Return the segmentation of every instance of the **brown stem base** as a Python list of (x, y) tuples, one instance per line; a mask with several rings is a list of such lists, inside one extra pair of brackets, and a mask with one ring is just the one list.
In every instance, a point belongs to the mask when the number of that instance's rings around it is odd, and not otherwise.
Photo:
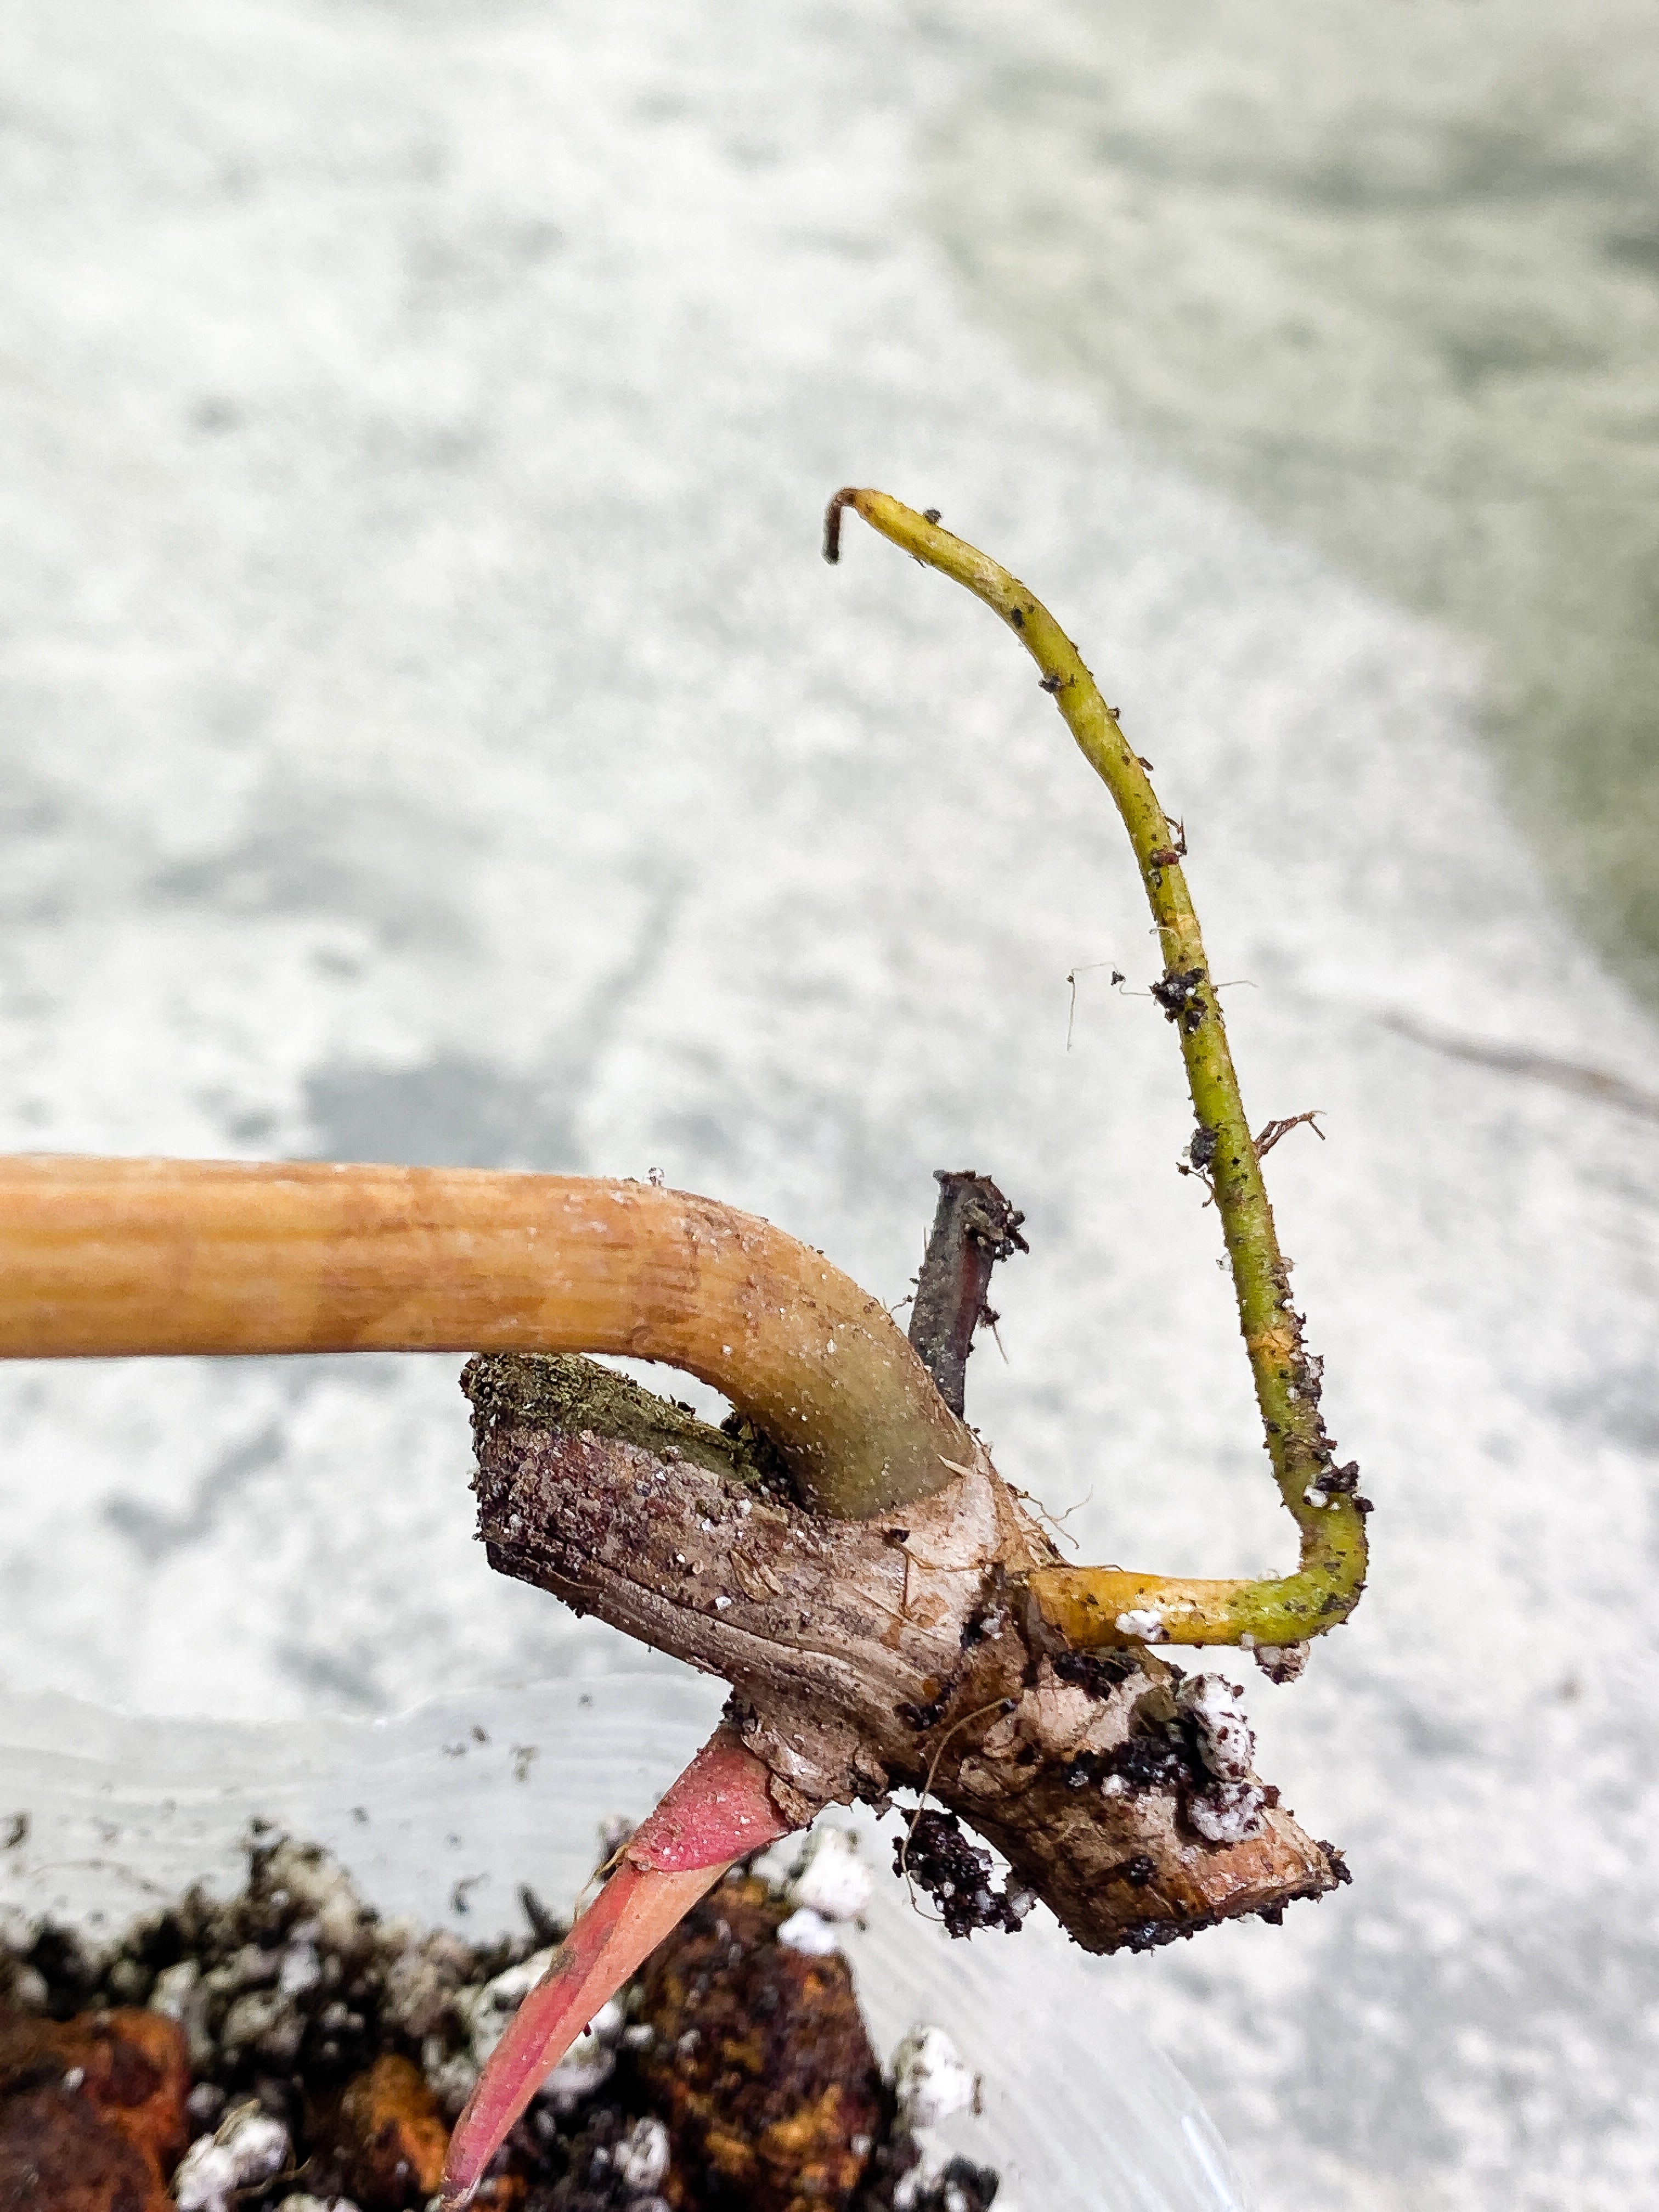
[(1214, 1785), (1180, 1730), (1177, 1672), (1148, 1652), (1080, 1658), (1055, 1647), (1019, 1594), (1023, 1577), (1054, 1553), (981, 1451), (939, 1495), (869, 1522), (836, 1522), (782, 1495), (743, 1445), (583, 1359), (499, 1354), (471, 1361), (462, 1381), (475, 1409), (480, 1529), (492, 1565), (731, 1684), (743, 1739), (770, 1769), (779, 1810), (800, 1825), (828, 1802), (880, 1801), (896, 1787), (925, 1790), (987, 1837), (1085, 1949), (1147, 1948), (1242, 1914), (1277, 1915), (1290, 1900), (1323, 1894), (1345, 1877), (1340, 1856), (1306, 1836), (1270, 1793), (1252, 1832), (1232, 1842), (1210, 1842), (1197, 1826)]

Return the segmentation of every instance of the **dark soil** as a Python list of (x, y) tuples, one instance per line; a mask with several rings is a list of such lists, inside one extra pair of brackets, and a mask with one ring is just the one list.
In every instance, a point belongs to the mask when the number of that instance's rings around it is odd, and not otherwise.
[[(416, 2212), (435, 2191), (448, 2136), (495, 2029), (522, 1993), (510, 1977), (559, 1932), (532, 1897), (525, 1936), (474, 1946), (447, 1932), (383, 1920), (359, 1900), (343, 1871), (318, 1848), (276, 1838), (251, 1849), (246, 1887), (228, 1902), (195, 1890), (94, 1952), (72, 1930), (45, 1925), (0, 1955), (0, 2206), (79, 2212), (144, 2212), (170, 2203), (167, 2185), (216, 2130), (267, 2115), (288, 2132), (264, 2131), (281, 2164), (235, 2189), (225, 2212)], [(623, 1992), (599, 2041), (586, 2041), (514, 2131), (479, 2197), (497, 2212), (987, 2212), (998, 2177), (958, 2160), (919, 2186), (920, 2148), (902, 2127), (839, 1954), (807, 1955), (775, 1940), (790, 1906), (762, 1881), (738, 1869), (699, 1905)], [(52, 2177), (45, 2198), (25, 2172)]]
[(994, 1881), (992, 1854), (969, 1842), (955, 1814), (927, 1810), (915, 1816), (905, 1835), (895, 1843), (895, 1870), (932, 1897), (951, 1937), (965, 1937), (985, 1928), (1018, 1934), (1036, 1899), (1029, 1890), (997, 1886)]

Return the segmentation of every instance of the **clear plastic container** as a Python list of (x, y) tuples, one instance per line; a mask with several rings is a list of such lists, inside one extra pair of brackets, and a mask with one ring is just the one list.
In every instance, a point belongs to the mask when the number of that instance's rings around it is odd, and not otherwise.
[[(248, 1824), (257, 1818), (328, 1845), (384, 1913), (413, 1913), (475, 1936), (522, 1924), (516, 1888), (527, 1881), (552, 1909), (568, 1912), (592, 1869), (599, 1824), (606, 1814), (643, 1814), (714, 1724), (724, 1695), (720, 1686), (658, 1672), (457, 1695), (384, 1722), (334, 1719), (276, 1726), (124, 1716), (52, 1695), (0, 1703), (0, 1839), (26, 1811), (27, 1832), (0, 1853), (0, 1904), (107, 1933), (200, 1878), (222, 1892), (240, 1886)], [(1244, 2212), (1248, 2200), (1223, 2144), (1191, 2087), (1110, 2000), (1110, 1964), (1084, 1956), (1041, 1913), (1016, 1937), (987, 1934), (954, 1943), (890, 1874), (895, 1824), (836, 1809), (825, 1817), (860, 1829), (877, 1880), (866, 1923), (843, 1933), (876, 2047), (885, 2056), (915, 2021), (944, 2025), (983, 2081), (982, 2112), (948, 2124), (948, 2146), (1000, 2170), (1008, 2212)]]

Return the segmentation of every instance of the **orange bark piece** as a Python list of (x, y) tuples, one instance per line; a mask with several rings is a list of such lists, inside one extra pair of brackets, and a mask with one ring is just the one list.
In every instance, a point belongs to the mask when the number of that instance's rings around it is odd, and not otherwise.
[(409, 2203), (424, 2203), (441, 2186), (450, 2132), (417, 2065), (404, 2057), (384, 2054), (348, 2085), (339, 2104), (335, 2144), (348, 2194), (367, 2212), (399, 2212)]
[(185, 2102), (191, 2085), (187, 2044), (179, 2023), (143, 2008), (120, 2008), (82, 2014), (62, 2023), (14, 2011), (0, 2014), (0, 2096), (9, 2097), (39, 2087), (67, 2088), (87, 2104), (146, 2161), (159, 2179), (173, 2172), (190, 2135)]
[(127, 2139), (85, 2095), (58, 2087), (38, 2086), (0, 2097), (0, 2207), (14, 2212), (173, 2212), (173, 2200), (152, 2159)]
[(668, 2127), (674, 2160), (662, 2193), (682, 2212), (712, 2197), (755, 2212), (840, 2212), (862, 2181), (871, 2142), (882, 2130), (882, 2086), (844, 1959), (803, 1954), (775, 1943), (775, 1929), (784, 1911), (756, 1881), (724, 1884), (702, 1902), (654, 1955), (647, 1972), (641, 2012), (656, 2037), (638, 2063), (647, 2094)]

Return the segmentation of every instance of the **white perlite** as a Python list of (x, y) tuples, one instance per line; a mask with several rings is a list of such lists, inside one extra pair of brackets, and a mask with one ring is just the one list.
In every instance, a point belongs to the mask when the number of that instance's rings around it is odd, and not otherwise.
[(324, 2199), (307, 2194), (295, 2194), (280, 2200), (276, 2212), (359, 2212), (359, 2208), (349, 2200), (341, 2197)]
[(1241, 1703), (1243, 1690), (1213, 1674), (1190, 1677), (1180, 1686), (1177, 1701), (1195, 1723), (1200, 1753), (1210, 1772), (1221, 1781), (1241, 1781), (1249, 1778), (1255, 1747), (1254, 1735)]
[(289, 2137), (286, 2127), (252, 2100), (234, 2106), (212, 2136), (199, 2137), (188, 2149), (173, 2180), (173, 2193), (181, 2212), (231, 2212), (235, 2195), (269, 2179), (282, 2169), (289, 2156)]
[(1263, 1795), (1254, 1783), (1217, 1783), (1207, 1791), (1190, 1795), (1186, 1806), (1187, 1817), (1193, 1828), (1207, 1841), (1222, 1844), (1239, 1843), (1260, 1832), (1262, 1826)]
[(834, 1930), (820, 1913), (803, 1905), (792, 1913), (777, 1929), (777, 1941), (785, 1947), (809, 1956), (824, 1956), (835, 1951), (837, 1940)]
[(1310, 1646), (1304, 1642), (1276, 1646), (1258, 1645), (1253, 1654), (1255, 1663), (1268, 1678), (1277, 1684), (1287, 1684), (1298, 1680), (1307, 1663)]
[(908, 2031), (893, 2054), (893, 2081), (901, 2122), (913, 2131), (933, 2126), (974, 2104), (978, 2082), (948, 2034), (937, 2026), (918, 2023)]
[(318, 1986), (322, 1978), (321, 1958), (314, 1938), (299, 1936), (297, 1931), (282, 1954), (276, 1986), (283, 1996), (289, 1997), (304, 1995)]
[(149, 2001), (149, 2008), (181, 2023), (185, 2018), (188, 2001), (200, 1979), (200, 1966), (196, 1960), (187, 1959), (161, 1971), (156, 1977)]
[(293, 2062), (304, 2033), (305, 2019), (289, 1998), (276, 1990), (250, 1990), (232, 2002), (220, 2028), (220, 2045), (228, 2052), (252, 2048), (284, 2065)]
[(442, 1929), (431, 1931), (398, 1954), (387, 1971), (381, 2008), (382, 2017), (413, 2039), (426, 2039), (439, 2027), (467, 1982), (474, 1963), (471, 1948)]
[(1118, 1632), (1145, 1643), (1155, 1643), (1164, 1639), (1165, 1631), (1162, 1613), (1156, 1608), (1127, 1609), (1115, 1617), (1115, 1626)]
[(614, 1999), (608, 2001), (550, 2072), (538, 2094), (561, 2112), (568, 2112), (608, 2081), (615, 2068), (615, 2046), (623, 2032), (624, 2016), (621, 2005)]
[(628, 2187), (646, 2196), (655, 2192), (666, 2175), (670, 2160), (670, 2146), (667, 2130), (662, 2121), (651, 2116), (640, 2118), (615, 2150), (613, 2161), (616, 2172)]
[(901, 2178), (895, 2188), (892, 2199), (896, 2212), (910, 2212), (922, 2194), (937, 2179), (936, 2162), (925, 2157)]
[(1191, 1677), (1180, 1686), (1177, 1702), (1194, 1723), (1199, 1753), (1213, 1780), (1210, 1787), (1190, 1796), (1185, 1810), (1190, 1825), (1208, 1841), (1223, 1844), (1240, 1842), (1261, 1831), (1264, 1796), (1251, 1777), (1255, 1739), (1241, 1703), (1242, 1687), (1229, 1684), (1218, 1674)]
[(861, 1857), (857, 1837), (847, 1829), (823, 1826), (815, 1830), (808, 1844), (805, 1861), (787, 1891), (790, 1901), (831, 1922), (854, 1918), (868, 1906), (874, 1886), (871, 1871)]
[(273, 1850), (266, 1874), (270, 1887), (285, 1889), (290, 1898), (306, 1908), (315, 1926), (308, 1931), (313, 1942), (319, 1938), (331, 1950), (349, 1948), (364, 1917), (364, 1908), (348, 1874), (328, 1853), (315, 1846), (285, 1838)]
[(555, 1955), (555, 1947), (548, 1947), (503, 1972), (486, 1984), (460, 1992), (455, 2002), (465, 2021), (473, 2063), (482, 2068), (492, 2054), (508, 2022), (524, 2000), (547, 1972)]

